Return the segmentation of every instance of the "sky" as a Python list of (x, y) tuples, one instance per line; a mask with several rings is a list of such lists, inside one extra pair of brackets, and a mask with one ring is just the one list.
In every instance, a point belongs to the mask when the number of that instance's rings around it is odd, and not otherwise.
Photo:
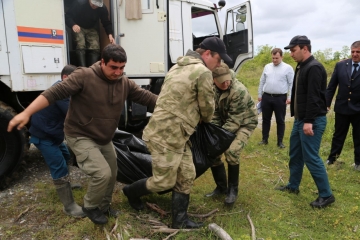
[[(259, 45), (267, 45), (282, 48), (289, 44), (291, 38), (297, 35), (305, 35), (311, 40), (312, 52), (331, 48), (333, 52), (342, 50), (343, 46), (350, 46), (355, 41), (360, 40), (360, 0), (265, 0), (251, 0), (252, 15), (254, 36), (254, 46), (255, 52)], [(226, 10), (245, 1), (243, 0), (226, 0), (226, 6), (219, 13), (222, 23), (224, 22)], [(218, 0), (211, 0), (213, 2), (217, 4)]]

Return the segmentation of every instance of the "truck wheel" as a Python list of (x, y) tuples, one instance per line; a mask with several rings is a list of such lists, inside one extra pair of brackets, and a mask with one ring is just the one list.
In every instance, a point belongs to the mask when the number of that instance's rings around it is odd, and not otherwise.
[(0, 181), (11, 175), (11, 174), (16, 168), (22, 160), (23, 157), (26, 153), (28, 148), (27, 131), (26, 129), (20, 130), (15, 129), (11, 132), (7, 132), (7, 127), (9, 122), (16, 114), (15, 110), (4, 103), (0, 101)]

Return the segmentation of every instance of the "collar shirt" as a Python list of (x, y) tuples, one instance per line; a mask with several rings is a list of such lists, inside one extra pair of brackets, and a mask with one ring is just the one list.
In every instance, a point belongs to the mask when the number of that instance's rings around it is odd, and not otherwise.
[(287, 99), (291, 99), (291, 92), (293, 81), (294, 75), (294, 71), (292, 67), (288, 64), (282, 62), (276, 66), (272, 63), (267, 64), (264, 69), (262, 75), (260, 79), (260, 83), (258, 91), (258, 97), (261, 98), (263, 93), (274, 94), (288, 94)]

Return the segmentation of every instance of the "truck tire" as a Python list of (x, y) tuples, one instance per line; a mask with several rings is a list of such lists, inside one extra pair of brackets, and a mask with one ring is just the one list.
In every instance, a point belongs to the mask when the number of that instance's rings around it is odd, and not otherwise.
[[(10, 177), (13, 172), (19, 165), (27, 151), (28, 147), (27, 131), (26, 128), (19, 130), (15, 129), (11, 132), (7, 132), (7, 127), (9, 122), (16, 114), (15, 110), (9, 106), (4, 103), (0, 101), (0, 182), (4, 182), (5, 177)], [(0, 188), (3, 187), (5, 186), (0, 186)]]

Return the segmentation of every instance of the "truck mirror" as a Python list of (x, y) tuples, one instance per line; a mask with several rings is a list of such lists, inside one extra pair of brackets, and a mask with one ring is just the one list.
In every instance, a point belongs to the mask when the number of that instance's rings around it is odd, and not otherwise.
[(246, 20), (246, 14), (236, 14), (236, 22), (239, 23), (244, 23)]
[(219, 0), (218, 4), (220, 8), (224, 7), (226, 5), (226, 1), (224, 0)]

